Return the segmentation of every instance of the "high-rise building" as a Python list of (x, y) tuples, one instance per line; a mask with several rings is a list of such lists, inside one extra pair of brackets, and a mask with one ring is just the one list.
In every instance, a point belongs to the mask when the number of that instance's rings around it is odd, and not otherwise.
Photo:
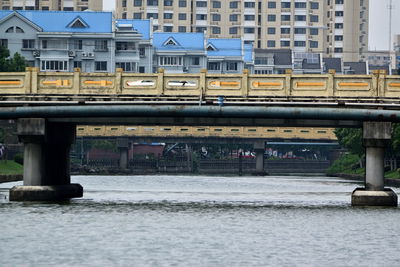
[(102, 11), (103, 7), (102, 0), (0, 0), (0, 9), (3, 10), (47, 10), (70, 11), (80, 11), (89, 10), (98, 11)]
[(291, 49), (295, 52), (316, 52), (323, 53), (327, 57), (341, 57), (345, 61), (356, 61), (364, 59), (363, 53), (368, 51), (368, 12), (369, 0), (246, 0), (242, 1), (214, 0), (116, 0), (116, 13), (118, 18), (153, 19), (154, 31), (173, 32), (205, 32), (209, 38), (243, 38), (245, 43), (253, 43), (255, 48), (282, 49)]

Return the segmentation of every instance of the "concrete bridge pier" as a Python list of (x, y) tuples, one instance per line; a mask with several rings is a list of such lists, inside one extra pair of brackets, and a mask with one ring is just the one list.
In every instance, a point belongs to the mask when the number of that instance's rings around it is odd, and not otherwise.
[(119, 163), (119, 167), (122, 169), (128, 169), (128, 156), (129, 146), (129, 142), (128, 138), (118, 138), (117, 141), (117, 145), (119, 152), (120, 156)]
[(398, 206), (397, 194), (392, 189), (384, 187), (384, 157), (385, 147), (389, 144), (391, 137), (391, 122), (364, 122), (363, 127), (363, 143), (366, 150), (366, 165), (365, 188), (358, 188), (352, 192), (352, 206)]
[(265, 145), (264, 141), (258, 141), (254, 143), (253, 148), (256, 154), (256, 173), (255, 171), (254, 175), (266, 175), (266, 173), (264, 170), (264, 163), (265, 159), (264, 157), (265, 149)]
[(70, 146), (75, 141), (75, 124), (59, 123), (48, 123), (45, 119), (37, 118), (19, 119), (17, 124), (19, 140), (24, 143), (24, 177), (23, 186), (15, 186), (10, 191), (10, 201), (47, 201), (68, 199), (83, 196), (83, 189), (81, 185), (77, 184), (71, 184), (70, 177), (70, 163), (69, 158)]

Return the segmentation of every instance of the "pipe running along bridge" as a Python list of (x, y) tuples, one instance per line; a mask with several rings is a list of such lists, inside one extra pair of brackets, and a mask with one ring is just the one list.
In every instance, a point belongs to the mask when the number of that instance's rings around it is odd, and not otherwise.
[(81, 73), (78, 68), (72, 73), (38, 72), (37, 68), (28, 68), (24, 73), (0, 73), (0, 119), (17, 119), (18, 136), (25, 146), (24, 159), (24, 185), (10, 189), (10, 200), (43, 200), (62, 199), (82, 196), (82, 186), (70, 183), (69, 164), (69, 149), (76, 136), (76, 125), (156, 125), (171, 126), (284, 127), (363, 127), (363, 142), (366, 149), (366, 168), (365, 187), (356, 189), (352, 195), (352, 205), (397, 205), (397, 195), (390, 189), (384, 188), (384, 170), (383, 166), (384, 150), (391, 137), (391, 123), (400, 121), (400, 76), (390, 76), (381, 70), (371, 75), (337, 75), (333, 72), (321, 75), (252, 75), (247, 72), (240, 74), (213, 74), (203, 71), (198, 74), (167, 74), (162, 71), (156, 74), (123, 73), (120, 69), (115, 73)]

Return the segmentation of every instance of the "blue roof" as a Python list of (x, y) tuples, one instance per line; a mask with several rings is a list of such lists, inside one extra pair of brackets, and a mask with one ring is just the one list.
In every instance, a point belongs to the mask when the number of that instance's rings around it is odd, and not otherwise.
[(132, 24), (134, 30), (135, 30), (139, 31), (137, 32), (143, 35), (142, 39), (149, 40), (150, 38), (150, 29), (151, 25), (150, 20), (132, 20), (124, 19), (120, 19), (116, 21), (117, 26), (121, 24)]
[(217, 39), (208, 39), (208, 43), (207, 46), (210, 45), (216, 49), (215, 51), (207, 51), (207, 56), (242, 56), (242, 40), (240, 39), (229, 39), (219, 38)]
[(11, 13), (12, 13), (12, 11), (6, 10), (0, 10), (0, 21), (2, 19)]
[[(199, 50), (204, 51), (205, 47), (204, 46), (204, 33), (175, 33), (169, 32), (165, 33), (157, 32), (153, 34), (153, 43), (154, 47), (158, 50), (183, 50), (188, 51)], [(170, 40), (170, 39), (178, 45), (174, 45), (176, 46), (170, 45), (165, 45), (166, 42)]]
[[(99, 12), (83, 11), (79, 12), (63, 11), (37, 11), (19, 10), (15, 11), (43, 29), (44, 32), (73, 32), (96, 33), (112, 33), (112, 22), (113, 20), (111, 12)], [(75, 21), (78, 17), (84, 24), (89, 26), (84, 28), (76, 28), (70, 27), (71, 23)], [(0, 18), (2, 16), (0, 13)]]
[(251, 44), (245, 44), (244, 47), (244, 61), (247, 62), (252, 62), (253, 60), (253, 45)]

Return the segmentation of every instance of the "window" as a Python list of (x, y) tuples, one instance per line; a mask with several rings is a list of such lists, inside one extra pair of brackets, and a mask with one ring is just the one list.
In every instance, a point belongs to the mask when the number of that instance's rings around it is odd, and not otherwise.
[(178, 28), (178, 32), (186, 32), (186, 26), (179, 26)]
[(276, 15), (268, 15), (267, 17), (267, 21), (276, 21)]
[(116, 68), (122, 68), (124, 72), (135, 72), (136, 70), (136, 63), (134, 62), (116, 62)]
[(74, 61), (73, 64), (73, 68), (78, 68), (82, 69), (82, 61)]
[(255, 19), (255, 15), (244, 15), (244, 20), (247, 21), (254, 21)]
[(147, 19), (153, 18), (154, 19), (158, 19), (158, 13), (147, 13)]
[(207, 20), (207, 14), (196, 14), (196, 20)]
[(215, 21), (220, 21), (221, 19), (221, 15), (219, 14), (212, 14), (212, 20)]
[(173, 0), (164, 0), (164, 6), (173, 6)]
[(221, 34), (221, 28), (219, 27), (212, 27), (212, 34)]
[(164, 13), (163, 18), (166, 19), (173, 19), (173, 13)]
[(187, 1), (185, 0), (179, 0), (179, 7), (187, 7)]
[(343, 29), (343, 23), (335, 23), (335, 29)]
[(318, 41), (311, 41), (309, 42), (310, 48), (318, 48)]
[(275, 34), (276, 33), (276, 29), (272, 27), (268, 27), (270, 28), (267, 28), (267, 33), (270, 34)]
[(221, 8), (221, 1), (212, 1), (212, 8)]
[(49, 7), (48, 6), (44, 6), (43, 5), (42, 10), (45, 11), (49, 10)]
[(200, 57), (192, 57), (191, 60), (191, 65), (195, 66), (199, 66), (200, 64)]
[(310, 8), (313, 9), (319, 9), (319, 3), (317, 2), (310, 2)]
[(344, 0), (335, 0), (335, 4), (344, 4)]
[[(73, 7), (65, 7), (64, 6), (63, 11), (74, 11)], [(34, 7), (32, 7), (33, 9), (31, 10), (34, 10)]]
[(310, 15), (310, 22), (318, 22), (319, 21), (319, 17), (316, 15)]
[(295, 34), (306, 34), (306, 28), (295, 28), (294, 31)]
[(336, 40), (334, 41), (343, 41), (343, 36), (341, 35), (335, 35), (334, 39)]
[(247, 8), (255, 8), (255, 2), (244, 2), (244, 7)]
[(142, 0), (134, 0), (134, 5), (135, 7), (139, 7), (142, 6)]
[(179, 13), (178, 15), (178, 19), (181, 20), (186, 20), (187, 18), (186, 13)]
[(297, 47), (305, 47), (306, 46), (306, 42), (304, 41), (294, 41), (294, 46)]
[(238, 15), (234, 14), (232, 14), (229, 16), (229, 20), (232, 21), (238, 21)]
[(230, 5), (229, 5), (231, 9), (237, 9), (238, 7), (238, 3), (240, 2), (236, 1), (234, 1), (230, 2)]
[(158, 0), (147, 0), (147, 5), (150, 6), (158, 6)]
[(237, 34), (238, 32), (238, 28), (236, 27), (232, 27), (230, 28), (229, 29), (229, 34)]
[(68, 71), (68, 61), (58, 61), (51, 60), (47, 61), (41, 61), (41, 71)]
[(209, 62), (208, 65), (208, 70), (219, 70), (221, 69), (221, 65), (220, 62)]
[(127, 7), (127, 0), (122, 0), (122, 7), (125, 7), (123, 8)]
[(7, 48), (8, 48), (8, 39), (0, 39), (0, 46)]
[(159, 59), (159, 65), (162, 66), (182, 66), (183, 59), (182, 57), (172, 56), (161, 56)]
[(281, 2), (281, 8), (290, 8), (291, 6), (291, 2)]
[(238, 69), (238, 63), (236, 62), (228, 62), (226, 68), (227, 66), (227, 71), (237, 71)]
[(255, 65), (273, 65), (274, 63), (274, 59), (271, 57), (256, 57), (255, 60)]
[(244, 30), (245, 35), (246, 33), (249, 34), (254, 34), (255, 33), (255, 29), (253, 28), (251, 28), (245, 27)]
[(274, 9), (275, 7), (276, 9), (276, 2), (268, 2), (268, 8)]
[(280, 41), (281, 45), (281, 47), (289, 47), (290, 45), (290, 41)]
[(72, 48), (76, 50), (82, 50), (83, 42), (82, 40), (76, 40), (76, 39), (72, 41)]
[(267, 47), (275, 47), (276, 46), (276, 42), (273, 40), (268, 40), (267, 43)]
[(95, 64), (95, 71), (107, 71), (107, 61), (96, 61)]
[(281, 28), (281, 34), (290, 34), (290, 28)]
[(95, 43), (95, 50), (100, 51), (107, 51), (108, 49), (108, 41), (106, 40), (96, 40)]
[(295, 21), (306, 21), (306, 16), (304, 15), (295, 15)]
[(173, 30), (173, 26), (165, 26), (163, 27), (164, 31), (165, 32), (172, 32)]
[(281, 21), (290, 21), (291, 17), (290, 15), (281, 15)]
[(62, 50), (67, 49), (67, 40), (62, 40), (50, 39), (48, 40), (42, 40), (42, 48), (45, 49), (49, 49)]
[(133, 19), (142, 19), (142, 13), (133, 13)]
[(146, 51), (144, 47), (140, 47), (139, 50), (139, 56), (141, 57), (145, 57), (146, 55)]
[(319, 33), (319, 29), (317, 28), (310, 28), (310, 35), (318, 35)]
[(126, 50), (124, 51), (129, 50), (135, 50), (135, 43), (133, 42), (116, 42), (116, 49), (117, 51)]
[(208, 29), (205, 27), (196, 27), (196, 32), (199, 33), (203, 33)]
[(9, 33), (14, 33), (14, 27), (10, 27), (4, 32)]
[(207, 2), (205, 1), (196, 1), (196, 7), (207, 7)]
[(335, 11), (335, 16), (339, 17), (343, 17), (344, 16), (344, 12), (342, 11)]
[(298, 9), (305, 9), (306, 7), (306, 3), (304, 2), (295, 2), (295, 8)]
[(337, 53), (342, 53), (343, 52), (343, 48), (334, 48), (334, 52)]
[(25, 49), (34, 49), (35, 47), (35, 40), (31, 39), (25, 39), (21, 41), (23, 41), (23, 43), (22, 48)]

